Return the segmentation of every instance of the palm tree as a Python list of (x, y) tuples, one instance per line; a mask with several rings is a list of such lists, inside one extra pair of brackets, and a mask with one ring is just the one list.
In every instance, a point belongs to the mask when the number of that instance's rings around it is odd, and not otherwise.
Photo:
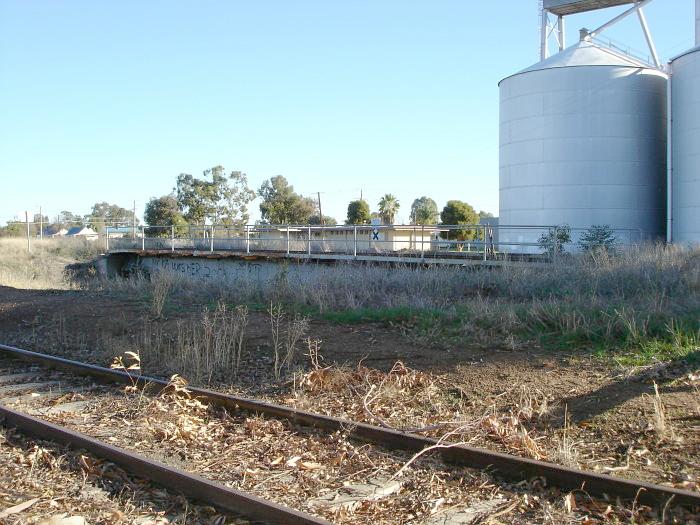
[(379, 211), (382, 221), (386, 224), (394, 224), (395, 216), (400, 207), (399, 201), (394, 195), (390, 194), (386, 194), (379, 200)]

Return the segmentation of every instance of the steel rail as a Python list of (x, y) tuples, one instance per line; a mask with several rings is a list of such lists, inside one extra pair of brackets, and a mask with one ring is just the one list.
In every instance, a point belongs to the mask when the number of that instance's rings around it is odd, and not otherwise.
[[(489, 469), (504, 478), (520, 481), (538, 477), (544, 477), (549, 484), (569, 491), (582, 490), (591, 495), (601, 497), (619, 497), (648, 504), (656, 505), (669, 503), (692, 507), (700, 507), (700, 493), (652, 483), (625, 479), (567, 467), (551, 463), (464, 445), (452, 445), (432, 438), (296, 409), (259, 400), (240, 397), (194, 387), (188, 387), (189, 391), (202, 401), (231, 410), (239, 410), (287, 420), (298, 425), (332, 431), (345, 431), (358, 440), (374, 443), (390, 449), (399, 449), (417, 452), (429, 447), (439, 446), (436, 450), (445, 462), (480, 469)], [(168, 387), (168, 381), (143, 375), (133, 375), (120, 370), (115, 370), (0, 344), (0, 352), (18, 359), (42, 364), (46, 366), (96, 378), (101, 381), (139, 385), (148, 388), (164, 389)]]
[(147, 458), (127, 450), (116, 447), (80, 433), (5, 407), (0, 406), (0, 422), (6, 427), (14, 428), (23, 433), (39, 439), (51, 441), (74, 449), (85, 450), (94, 455), (112, 462), (132, 474), (153, 482), (168, 489), (222, 510), (245, 516), (251, 519), (284, 525), (332, 525), (328, 521), (223, 485), (201, 477)]

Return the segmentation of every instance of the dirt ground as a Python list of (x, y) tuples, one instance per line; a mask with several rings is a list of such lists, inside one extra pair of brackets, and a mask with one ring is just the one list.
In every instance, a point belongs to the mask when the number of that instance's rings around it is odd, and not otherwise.
[[(243, 369), (237, 377), (217, 378), (214, 386), (228, 391), (266, 398), (308, 409), (401, 428), (434, 424), (449, 416), (472, 422), (456, 434), (463, 442), (616, 475), (671, 485), (690, 490), (700, 490), (700, 375), (697, 368), (682, 362), (663, 363), (633, 369), (621, 367), (611, 360), (603, 360), (582, 349), (543, 350), (535, 344), (512, 350), (473, 344), (446, 347), (416, 338), (405, 327), (374, 324), (345, 325), (313, 320), (306, 335), (321, 342), (322, 368), (338, 368), (351, 383), (335, 391), (308, 386), (313, 368), (300, 350), (296, 363), (302, 378), (276, 382), (269, 371), (271, 362), (270, 321), (266, 312), (251, 312), (246, 334), (246, 352)], [(108, 366), (120, 345), (104, 345), (107, 340), (128, 341), (155, 325), (176, 329), (177, 321), (197, 315), (197, 305), (165, 311), (165, 319), (148, 321), (150, 309), (142, 301), (120, 299), (83, 291), (36, 291), (0, 287), (0, 342), (42, 352), (50, 341), (54, 352)], [(395, 391), (388, 392), (399, 360), (418, 380), (411, 384), (395, 382)], [(368, 407), (381, 388), (383, 399), (393, 399), (395, 406)], [(171, 370), (144, 367), (146, 373), (167, 375)], [(452, 426), (425, 432), (438, 436)], [(377, 390), (369, 384), (372, 377), (378, 378)], [(57, 338), (71, 344), (55, 346)], [(408, 396), (422, 397), (409, 402)]]

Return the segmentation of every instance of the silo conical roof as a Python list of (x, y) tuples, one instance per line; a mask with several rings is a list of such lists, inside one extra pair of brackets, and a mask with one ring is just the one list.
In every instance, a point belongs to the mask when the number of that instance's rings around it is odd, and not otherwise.
[(529, 72), (558, 68), (592, 66), (607, 66), (641, 68), (651, 68), (651, 66), (641, 61), (598, 45), (590, 41), (582, 40), (566, 49), (542, 61), (520, 71), (506, 78)]

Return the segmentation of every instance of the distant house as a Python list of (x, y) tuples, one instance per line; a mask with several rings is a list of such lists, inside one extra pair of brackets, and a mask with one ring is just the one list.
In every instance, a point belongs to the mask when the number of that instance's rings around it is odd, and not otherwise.
[(65, 236), (75, 238), (82, 238), (86, 240), (93, 241), (98, 239), (98, 233), (88, 227), (82, 226), (71, 227), (66, 233)]

